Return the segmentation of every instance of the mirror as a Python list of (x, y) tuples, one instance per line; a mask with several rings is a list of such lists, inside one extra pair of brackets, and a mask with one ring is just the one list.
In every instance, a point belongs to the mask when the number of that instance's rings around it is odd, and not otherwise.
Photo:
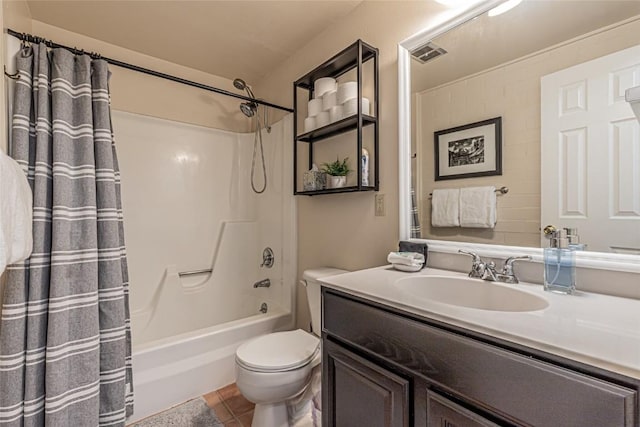
[[(422, 239), (449, 241), (529, 248), (538, 248), (548, 245), (540, 229), (548, 224), (576, 228), (591, 255), (640, 264), (640, 127), (629, 104), (624, 99), (624, 89), (640, 85), (640, 50), (633, 50), (640, 42), (640, 2), (614, 1), (560, 1), (524, 0), (519, 6), (499, 16), (490, 17), (485, 12), (497, 2), (487, 2), (436, 29), (429, 30), (402, 43), (399, 50), (401, 153), (406, 169), (401, 169), (401, 238), (411, 237), (411, 198), (408, 193), (413, 184)], [(434, 133), (491, 119), (502, 117), (502, 175), (436, 180)], [(435, 189), (474, 186), (508, 187), (509, 193), (497, 197), (497, 225), (492, 228), (431, 227), (431, 194)], [(575, 121), (587, 104), (598, 96), (603, 98), (602, 105), (616, 104), (620, 114), (596, 129), (588, 120), (597, 121), (606, 113), (589, 113), (580, 121)], [(434, 58), (422, 63), (410, 57), (409, 51), (426, 45)], [(592, 68), (605, 78), (602, 96), (590, 86)], [(558, 125), (553, 121), (559, 111), (574, 121)], [(610, 63), (609, 56), (623, 50), (623, 63)], [(618, 223), (614, 226), (604, 222), (604, 217), (615, 217)], [(591, 145), (600, 145), (600, 151), (588, 152)], [(585, 62), (591, 66), (575, 69)], [(438, 48), (447, 52), (438, 56)], [(604, 212), (594, 213), (600, 206)]]

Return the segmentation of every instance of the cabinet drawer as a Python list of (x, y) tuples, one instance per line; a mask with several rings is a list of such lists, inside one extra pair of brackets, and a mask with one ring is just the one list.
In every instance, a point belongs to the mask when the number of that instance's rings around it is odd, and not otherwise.
[(453, 402), (438, 394), (431, 392), (427, 392), (427, 427), (499, 427), (498, 425), (475, 413)]
[(638, 426), (636, 404), (637, 398), (635, 390), (604, 381), (444, 330), (339, 295), (333, 291), (325, 289), (323, 293), (323, 329), (326, 333), (373, 353), (390, 362), (426, 379), (429, 383), (455, 394), (472, 405), (494, 413), (517, 424), (544, 426), (582, 427), (587, 426)]

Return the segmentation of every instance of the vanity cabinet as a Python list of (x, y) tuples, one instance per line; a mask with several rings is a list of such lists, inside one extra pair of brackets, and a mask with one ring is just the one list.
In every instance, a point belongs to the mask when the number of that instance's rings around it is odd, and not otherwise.
[(323, 426), (426, 426), (430, 427), (523, 426), (583, 427), (588, 426), (627, 427), (640, 426), (638, 412), (640, 381), (467, 330), (407, 313), (323, 287)]
[[(358, 39), (357, 41), (295, 81), (293, 85), (294, 127), (293, 165), (294, 195), (315, 195), (379, 190), (379, 126), (378, 122), (379, 112), (379, 90), (378, 49)], [(314, 99), (314, 82), (320, 78), (329, 77), (337, 79), (347, 76), (350, 71), (355, 71), (353, 78), (357, 85), (357, 100), (362, 100), (364, 92), (363, 82), (366, 63), (371, 64), (372, 83), (370, 88), (369, 111), (365, 114), (361, 102), (357, 102), (356, 113), (308, 131), (303, 130), (302, 122), (305, 116), (306, 108), (301, 108), (299, 101), (299, 92), (303, 93), (307, 101)], [(329, 144), (328, 140), (339, 135), (348, 135), (344, 143), (349, 145), (348, 151), (354, 153), (348, 156), (351, 161), (350, 167), (357, 178), (355, 184), (338, 188), (328, 188), (313, 190), (304, 190), (301, 184), (300, 172), (311, 169), (314, 164), (320, 167), (316, 154), (316, 146), (322, 143)], [(364, 128), (372, 128), (371, 140), (367, 146), (369, 153), (369, 184), (363, 184), (361, 161), (362, 148), (365, 148)], [(335, 156), (327, 159), (329, 163)]]

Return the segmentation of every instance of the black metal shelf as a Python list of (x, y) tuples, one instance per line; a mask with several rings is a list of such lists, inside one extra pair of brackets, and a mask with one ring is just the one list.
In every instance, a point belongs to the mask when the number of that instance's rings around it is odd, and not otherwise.
[[(315, 142), (356, 129), (358, 124), (358, 118), (357, 114), (325, 126), (303, 134), (299, 135), (296, 139), (303, 142)], [(377, 119), (374, 117), (362, 114), (362, 121), (364, 127), (372, 124), (377, 123)]]
[(297, 80), (294, 84), (299, 87), (312, 91), (313, 89), (313, 82), (319, 78), (324, 77), (332, 77), (336, 78), (352, 69), (357, 67), (358, 49), (360, 44), (362, 48), (361, 64), (378, 55), (378, 49), (371, 46), (359, 39), (358, 41), (337, 54), (302, 77)]
[[(379, 135), (379, 90), (378, 49), (367, 44), (361, 40), (358, 40), (293, 83), (294, 125), (293, 157), (294, 161), (293, 167), (294, 195), (315, 195), (370, 191), (379, 191), (379, 147), (378, 143)], [(298, 135), (298, 90), (306, 91), (309, 99), (314, 98), (314, 82), (318, 79), (324, 77), (338, 78), (351, 70), (356, 70), (357, 92), (357, 99), (363, 99), (363, 62), (373, 60), (373, 99), (371, 99), (371, 115), (363, 114), (361, 102), (357, 102), (357, 113), (353, 115), (309, 132)], [(353, 141), (356, 155), (352, 158), (358, 159), (355, 170), (356, 176), (356, 185), (347, 187), (308, 191), (298, 191), (298, 144), (306, 144), (308, 152), (308, 166), (303, 169), (310, 170), (314, 163), (314, 143), (351, 131), (356, 131)], [(370, 164), (369, 181), (367, 186), (362, 185), (362, 170), (359, 166), (363, 147), (363, 128), (373, 125), (373, 147), (367, 145), (370, 152)]]
[(300, 195), (304, 195), (311, 196), (325, 194), (330, 194), (345, 193), (367, 191), (377, 191), (376, 187), (370, 186), (361, 186), (363, 187), (355, 186), (350, 186), (348, 187), (334, 188), (328, 189), (309, 191), (300, 191), (295, 194)]

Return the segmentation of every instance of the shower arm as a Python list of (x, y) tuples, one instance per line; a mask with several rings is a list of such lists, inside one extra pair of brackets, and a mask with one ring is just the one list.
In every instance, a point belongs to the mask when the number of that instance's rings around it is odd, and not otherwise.
[(250, 97), (257, 100), (257, 99), (249, 86), (247, 86), (249, 85), (245, 86), (245, 90), (246, 90)]

